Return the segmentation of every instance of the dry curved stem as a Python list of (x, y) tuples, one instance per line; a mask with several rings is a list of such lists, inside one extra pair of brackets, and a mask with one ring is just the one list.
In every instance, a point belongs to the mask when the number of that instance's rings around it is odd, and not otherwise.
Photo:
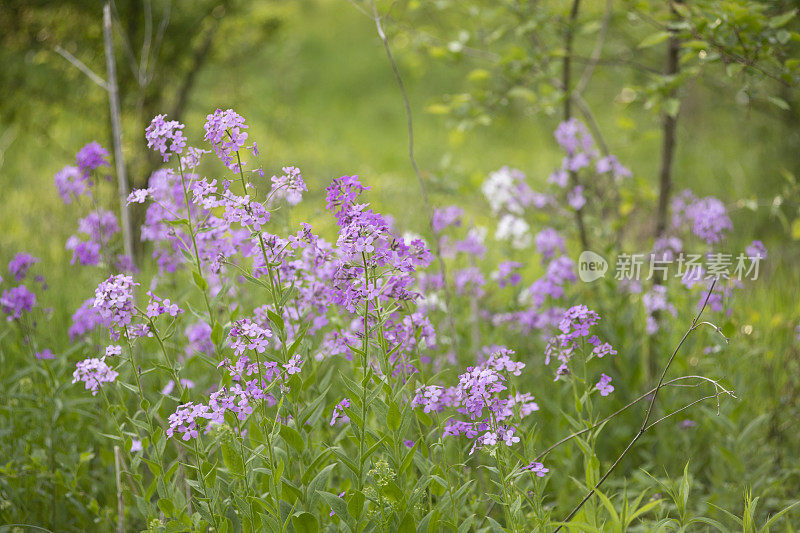
[(398, 66), (391, 51), (390, 45), (374, 0), (371, 0), (372, 18), (374, 22), (388, 59), (391, 65), (395, 79), (401, 93), (406, 117), (408, 136), (408, 155), (416, 177), (427, 213), (428, 224), (433, 236), (434, 252), (442, 279), (447, 311), (446, 316), (451, 335), (453, 348), (457, 351), (457, 335), (451, 312), (450, 292), (447, 278), (445, 265), (436, 233), (433, 226), (433, 216), (434, 212), (429, 200), (425, 183), (415, 157), (413, 122), (410, 103)]
[[(655, 387), (606, 417), (600, 420), (591, 426), (575, 432), (559, 440), (538, 454), (532, 461), (538, 462), (554, 449), (563, 444), (579, 436), (595, 429), (599, 427), (648, 397), (656, 391)], [(694, 375), (689, 375), (672, 379), (663, 383), (662, 388), (667, 386), (684, 387), (697, 387), (703, 383), (687, 384), (679, 384), (678, 382), (690, 379), (696, 379), (713, 384), (717, 393), (713, 397), (724, 393), (732, 397), (736, 398), (732, 391), (728, 390), (717, 381), (704, 376)], [(692, 403), (680, 410), (684, 410), (695, 403)]]
[(607, 0), (601, 27), (599, 33), (595, 46), (588, 61), (584, 71), (578, 83), (574, 92), (575, 95), (581, 95), (587, 87), (592, 77), (594, 70), (600, 59), (607, 36), (613, 9), (613, 0)]
[[(567, 524), (589, 500), (617, 467), (627, 454), (646, 431), (661, 421), (692, 406), (700, 401), (710, 398), (718, 398), (721, 393), (717, 388), (715, 395), (698, 400), (649, 424), (650, 419), (660, 390), (665, 384), (665, 377), (679, 351), (689, 336), (700, 324), (700, 319), (707, 305), (717, 281), (715, 278), (709, 288), (702, 306), (671, 355), (662, 371), (658, 382), (652, 393), (648, 408), (640, 428), (623, 451), (597, 483), (571, 511), (561, 524)], [(564, 526), (560, 525), (553, 531), (558, 532)]]

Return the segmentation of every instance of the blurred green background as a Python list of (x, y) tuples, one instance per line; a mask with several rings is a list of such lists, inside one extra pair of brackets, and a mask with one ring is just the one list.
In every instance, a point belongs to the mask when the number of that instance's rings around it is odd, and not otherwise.
[[(407, 157), (405, 120), (401, 97), (372, 21), (344, 0), (306, 0), (298, 2), (271, 2), (234, 10), (223, 16), (212, 52), (198, 73), (183, 118), (192, 144), (201, 145), (203, 116), (218, 107), (232, 107), (248, 119), (251, 138), (260, 144), (261, 160), (267, 172), (277, 172), (282, 164), (301, 167), (314, 199), (333, 176), (357, 173), (374, 187), (372, 199), (411, 229), (424, 229), (418, 189)], [(61, 265), (68, 256), (61, 244), (72, 231), (73, 215), (62, 205), (53, 186), (53, 174), (72, 160), (78, 148), (94, 139), (110, 147), (109, 120), (104, 91), (52, 50), (58, 44), (104, 75), (103, 57), (97, 49), (81, 48), (86, 39), (65, 35), (31, 43), (24, 54), (15, 54), (6, 76), (29, 76), (7, 86), (0, 126), (0, 168), (3, 235), (0, 250), (5, 258), (21, 248)], [(478, 186), (489, 172), (505, 164), (525, 171), (535, 189), (562, 158), (552, 136), (560, 116), (543, 112), (532, 114), (514, 106), (497, 113), (490, 124), (463, 130), (453, 128), (449, 117), (434, 113), (443, 96), (464, 91), (462, 80), (471, 70), (482, 67), (480, 59), (441, 60), (416, 45), (413, 27), (387, 22), (415, 119), (417, 156), (437, 204), (462, 203), (483, 209)], [(800, 138), (792, 112), (766, 105), (739, 105), (736, 84), (713, 83), (701, 78), (688, 87), (680, 119), (675, 178), (677, 190), (690, 186), (699, 194), (719, 195), (732, 209), (738, 238), (784, 239), (786, 232), (764, 209), (737, 217), (742, 198), (769, 206), (782, 190), (786, 175), (797, 172)], [(586, 96), (613, 153), (656, 191), (661, 136), (658, 118), (637, 102), (623, 103), (619, 88), (641, 83), (643, 75), (631, 69), (599, 66)], [(142, 150), (144, 139), (139, 123), (129, 118), (138, 102), (123, 98), (126, 154)], [(87, 32), (100, 34), (100, 8), (89, 2), (80, 21)], [(139, 183), (145, 178), (133, 169), (131, 179)], [(583, 37), (587, 47), (593, 43), (592, 35)], [(156, 89), (168, 93), (175, 88), (167, 86)], [(44, 227), (50, 238), (39, 238)], [(120, 58), (120, 72), (128, 65)], [(169, 104), (157, 112), (169, 112)], [(92, 20), (90, 6), (98, 15)]]

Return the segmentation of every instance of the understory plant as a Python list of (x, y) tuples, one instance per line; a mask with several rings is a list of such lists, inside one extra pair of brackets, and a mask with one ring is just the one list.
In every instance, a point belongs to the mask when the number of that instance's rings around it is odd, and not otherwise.
[[(43, 345), (55, 336), (39, 322), (49, 317), (40, 299), (45, 280), (24, 283), (38, 260), (22, 252), (11, 261), (0, 300), (9, 327), (2, 334), (29, 352), (26, 369), (8, 395), (35, 393), (52, 413), (50, 427), (59, 427), (60, 415), (97, 421), (92, 436), (99, 451), (79, 458), (69, 488), (59, 488), (54, 455), (44, 485), (49, 491), (50, 529), (58, 528), (59, 502), (69, 494), (95, 527), (156, 531), (447, 531), (618, 530), (701, 523), (722, 529), (725, 518), (692, 515), (658, 495), (662, 480), (638, 481), (636, 497), (619, 486), (638, 466), (633, 457), (654, 427), (691, 427), (687, 414), (699, 404), (735, 397), (724, 377), (683, 371), (682, 358), (714, 357), (729, 342), (723, 325), (732, 293), (740, 283), (733, 274), (697, 265), (669, 279), (609, 276), (593, 285), (578, 283), (579, 269), (571, 257), (573, 213), (586, 209), (586, 221), (600, 224), (605, 203), (590, 213), (584, 196), (598, 192), (569, 184), (570, 172), (611, 192), (606, 202), (616, 203), (631, 173), (613, 156), (599, 156), (587, 128), (575, 118), (560, 124), (554, 137), (566, 156), (543, 192), (532, 191), (523, 172), (505, 167), (490, 175), (481, 188), (497, 226), (491, 242), (488, 229), (469, 221), (460, 206), (444, 206), (431, 211), (432, 246), (368, 204), (369, 188), (357, 175), (334, 178), (325, 190), (325, 216), (316, 229), (306, 222), (293, 226), (289, 213), (309, 191), (300, 169), (288, 165), (268, 179), (243, 116), (219, 108), (207, 116), (203, 148), (190, 145), (183, 125), (160, 114), (153, 119), (144, 136), (165, 163), (127, 202), (147, 206), (140, 237), (151, 245), (153, 263), (139, 271), (118, 253), (116, 216), (98, 204), (107, 154), (97, 143), (80, 150), (75, 167), (67, 167), (55, 177), (63, 201), (84, 206), (78, 234), (66, 243), (75, 263), (98, 270), (98, 284), (73, 316), (68, 334), (75, 348), (57, 355)], [(684, 253), (683, 242), (702, 244), (702, 256), (714, 255), (732, 225), (722, 202), (685, 192), (676, 199), (672, 234), (654, 243), (640, 270)], [(678, 330), (680, 322), (688, 324), (680, 339), (654, 344), (661, 367), (650, 383), (638, 388), (641, 338)], [(94, 493), (92, 506), (78, 489), (87, 475), (105, 477), (106, 494)], [(750, 273), (767, 254), (757, 241), (738, 260)], [(19, 523), (36, 514), (8, 504), (0, 509), (5, 522)], [(224, 169), (217, 179), (201, 176), (199, 168), (217, 159)], [(8, 463), (0, 491), (11, 492), (17, 471)], [(602, 302), (609, 292), (618, 295), (611, 305)], [(629, 253), (625, 269), (638, 265)]]

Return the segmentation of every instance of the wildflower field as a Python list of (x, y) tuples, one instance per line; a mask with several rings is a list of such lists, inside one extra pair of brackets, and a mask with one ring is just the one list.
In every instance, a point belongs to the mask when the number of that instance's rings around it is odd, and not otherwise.
[(7, 1), (0, 8), (0, 292), (0, 532), (50, 531), (247, 532), (449, 532), (800, 531), (800, 100), (800, 3), (783, 0), (386, 1), (382, 0), (43, 2)]

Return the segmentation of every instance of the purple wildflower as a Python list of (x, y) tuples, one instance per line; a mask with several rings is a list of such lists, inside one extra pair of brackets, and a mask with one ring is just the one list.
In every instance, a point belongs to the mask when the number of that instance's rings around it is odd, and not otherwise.
[(73, 235), (66, 241), (66, 249), (72, 251), (73, 255), (70, 264), (75, 264), (76, 262), (82, 266), (97, 266), (100, 261), (100, 254), (101, 248), (99, 243), (91, 241), (81, 241), (78, 237)]
[(538, 253), (542, 256), (543, 262), (548, 261), (554, 257), (557, 251), (559, 251), (563, 254), (566, 253), (565, 248), (565, 243), (564, 239), (556, 230), (548, 227), (536, 234), (534, 238), (534, 242)]
[(182, 131), (185, 126), (177, 121), (165, 121), (166, 114), (159, 114), (154, 117), (145, 131), (145, 135), (148, 147), (153, 149), (161, 154), (164, 162), (167, 162), (172, 154), (180, 154), (186, 146), (186, 139)]
[(284, 199), (288, 204), (293, 206), (298, 204), (302, 199), (302, 193), (308, 191), (308, 189), (301, 175), (300, 170), (292, 166), (282, 167), (282, 169), (285, 174), (279, 177), (274, 175), (271, 179), (272, 183), (272, 190), (270, 194), (273, 199)]
[(225, 110), (218, 109), (212, 114), (207, 115), (204, 127), (206, 133), (204, 139), (210, 143), (218, 158), (230, 169), (236, 173), (240, 170), (237, 163), (233, 161), (233, 154), (241, 149), (245, 145), (248, 135), (244, 130), (248, 128), (243, 117), (231, 109)]
[(50, 360), (55, 358), (55, 354), (48, 348), (42, 350), (35, 353), (35, 357), (40, 360)]
[(55, 174), (54, 182), (64, 204), (70, 204), (73, 199), (89, 193), (87, 184), (88, 180), (76, 166), (67, 166)]
[(609, 155), (598, 160), (596, 164), (596, 169), (599, 174), (603, 174), (611, 171), (616, 181), (622, 178), (628, 178), (632, 176), (632, 172), (628, 168), (621, 164), (617, 158), (613, 155)]
[(76, 369), (73, 373), (73, 383), (80, 381), (85, 382), (85, 390), (91, 390), (93, 396), (96, 395), (102, 383), (107, 383), (114, 382), (116, 378), (119, 374), (108, 366), (105, 362), (105, 358), (89, 358), (76, 364)]
[[(119, 328), (129, 325), (133, 316), (136, 312), (133, 301), (133, 288), (139, 284), (134, 282), (131, 276), (119, 274), (110, 277), (99, 285), (95, 292), (95, 298), (93, 305), (103, 318), (110, 319), (113, 325)], [(112, 328), (111, 332), (112, 338), (118, 338), (118, 334)]]
[(346, 422), (350, 420), (345, 413), (344, 415), (344, 408), (350, 408), (350, 403), (349, 399), (345, 398), (334, 406), (330, 423), (330, 427), (334, 425), (339, 418)]
[(126, 205), (130, 205), (132, 203), (144, 203), (147, 199), (153, 192), (149, 189), (134, 189), (127, 198)]
[(531, 462), (531, 463), (521, 468), (521, 470), (526, 472), (530, 472), (534, 474), (539, 477), (544, 477), (549, 470), (549, 469), (545, 467), (542, 463), (536, 462)]
[(8, 264), (8, 269), (18, 283), (26, 277), (28, 271), (32, 266), (41, 260), (25, 252), (21, 252), (16, 254)]
[(601, 396), (607, 396), (614, 391), (614, 387), (610, 384), (612, 380), (612, 378), (602, 372), (600, 379), (596, 385), (596, 389), (600, 392)]
[(296, 374), (301, 372), (301, 368), (302, 362), (301, 357), (298, 353), (290, 358), (288, 362), (282, 365), (286, 370), (286, 374), (291, 375)]
[(497, 270), (492, 275), (492, 279), (496, 280), (501, 288), (508, 286), (516, 286), (521, 280), (521, 275), (516, 271), (523, 266), (522, 263), (511, 261), (505, 261), (497, 264)]
[(68, 331), (69, 337), (71, 342), (100, 326), (107, 327), (111, 327), (111, 318), (104, 318), (93, 305), (94, 299), (90, 298), (81, 305), (72, 316), (72, 324)]
[(567, 198), (568, 204), (576, 211), (580, 211), (586, 203), (586, 199), (583, 195), (583, 188), (580, 184), (567, 193)]
[(767, 255), (767, 250), (763, 243), (759, 240), (755, 240), (745, 248), (745, 252), (748, 257), (753, 258), (766, 259)]
[(710, 245), (722, 240), (724, 232), (732, 230), (732, 223), (722, 202), (718, 199), (713, 197), (697, 198), (689, 190), (685, 190), (673, 200), (673, 223), (676, 227), (685, 221), (690, 225), (693, 233)]
[(29, 290), (26, 286), (22, 285), (17, 287), (4, 291), (0, 297), (0, 308), (8, 316), (6, 320), (10, 322), (21, 318), (22, 313), (31, 311), (36, 302), (36, 297), (34, 293)]
[(150, 291), (147, 292), (150, 299), (147, 307), (146, 314), (149, 318), (156, 318), (164, 314), (167, 314), (175, 318), (178, 314), (182, 314), (185, 311), (176, 304), (172, 303), (169, 299), (161, 299)]
[(79, 169), (84, 175), (88, 175), (89, 172), (103, 166), (109, 166), (108, 157), (110, 156), (109, 152), (102, 147), (98, 142), (91, 142), (83, 147), (76, 155), (76, 162)]
[(432, 225), (434, 232), (439, 233), (449, 226), (459, 227), (461, 224), (461, 218), (465, 212), (457, 206), (453, 205), (447, 207), (434, 209), (432, 220)]

